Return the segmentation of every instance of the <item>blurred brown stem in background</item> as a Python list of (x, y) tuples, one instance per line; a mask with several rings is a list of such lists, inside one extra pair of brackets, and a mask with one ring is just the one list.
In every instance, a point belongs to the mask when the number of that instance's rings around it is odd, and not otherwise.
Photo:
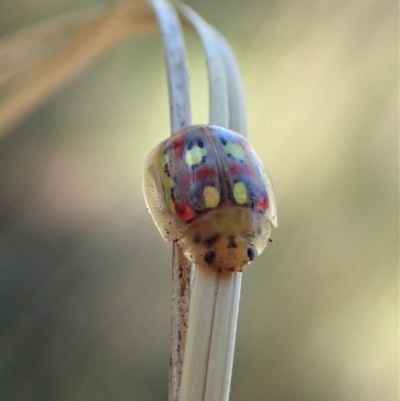
[[(0, 44), (0, 103), (0, 136), (4, 136), (52, 94), (64, 85), (84, 68), (122, 39), (128, 36), (148, 31), (156, 27), (156, 22), (153, 14), (145, 2), (123, 1), (99, 11), (84, 11), (68, 18), (64, 18), (29, 29), (19, 34), (4, 39)], [(62, 39), (59, 34), (71, 35), (70, 42), (59, 49), (53, 49), (52, 45), (56, 44), (54, 38)], [(35, 50), (43, 48), (50, 53), (46, 55), (40, 54), (40, 60), (35, 59)], [(20, 59), (23, 67), (19, 68), (12, 62), (16, 59)], [(33, 57), (29, 61), (30, 53)]]

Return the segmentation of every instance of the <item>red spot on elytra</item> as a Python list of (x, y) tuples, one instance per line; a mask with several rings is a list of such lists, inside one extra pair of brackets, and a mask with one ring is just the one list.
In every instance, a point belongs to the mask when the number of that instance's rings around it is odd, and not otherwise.
[(187, 222), (191, 220), (197, 216), (196, 212), (189, 206), (185, 204), (181, 203), (175, 202), (174, 206), (175, 208), (175, 212), (178, 217), (185, 222)]
[(257, 208), (263, 210), (263, 211), (267, 210), (269, 206), (269, 202), (263, 198), (261, 198), (257, 203)]
[(243, 175), (241, 176), (251, 175), (251, 171), (248, 165), (246, 164), (233, 164), (228, 167), (228, 169), (229, 173), (233, 175)]
[(217, 176), (217, 172), (215, 168), (209, 167), (205, 167), (201, 169), (192, 173), (192, 176), (197, 180), (203, 180), (216, 177)]
[(184, 139), (182, 134), (180, 135), (176, 135), (176, 137), (173, 142), (173, 146), (176, 156), (180, 159), (182, 158), (184, 150)]

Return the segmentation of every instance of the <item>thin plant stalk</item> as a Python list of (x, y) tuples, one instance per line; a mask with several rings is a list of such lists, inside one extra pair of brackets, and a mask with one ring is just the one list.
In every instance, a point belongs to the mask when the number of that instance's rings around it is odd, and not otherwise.
[[(190, 103), (189, 74), (187, 65), (184, 41), (179, 18), (174, 8), (168, 1), (160, 0), (149, 0), (157, 16), (163, 37), (168, 80), (171, 128), (171, 135), (192, 124)], [(169, 401), (178, 401), (180, 397), (181, 378), (188, 320), (190, 289), (193, 267), (183, 254), (178, 242), (175, 242), (173, 246), (172, 271), (172, 294), (171, 317), (170, 358), (169, 391)]]

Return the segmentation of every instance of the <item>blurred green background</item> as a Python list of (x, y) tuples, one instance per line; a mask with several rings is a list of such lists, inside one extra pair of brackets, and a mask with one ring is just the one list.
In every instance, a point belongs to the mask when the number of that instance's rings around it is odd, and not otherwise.
[[(398, 3), (390, 0), (220, 1), (191, 1), (186, 2), (226, 36), (237, 56), (247, 93), (251, 142), (265, 162), (275, 184), (280, 225), (273, 233), (274, 243), (244, 272), (231, 401), (398, 401), (399, 350), (398, 345), (398, 117)], [(163, 242), (146, 211), (141, 191), (141, 169), (150, 150), (169, 134), (168, 99), (160, 35), (156, 32), (125, 40), (58, 93), (0, 144), (0, 401), (43, 400), (167, 400), (171, 246)], [(0, 2), (0, 33), (4, 35), (31, 24), (98, 2), (81, 0), (18, 0)], [(207, 122), (206, 73), (202, 51), (194, 33), (187, 36), (195, 123)]]

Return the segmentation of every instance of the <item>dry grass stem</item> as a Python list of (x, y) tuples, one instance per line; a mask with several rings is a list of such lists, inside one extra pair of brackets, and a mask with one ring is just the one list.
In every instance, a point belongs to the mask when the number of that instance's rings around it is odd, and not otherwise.
[[(179, 19), (176, 12), (169, 2), (162, 0), (152, 0), (151, 3), (156, 13), (162, 32), (167, 70), (170, 105), (171, 127), (171, 136), (183, 128), (191, 125), (191, 115), (189, 85), (189, 76), (186, 58), (184, 41)], [(176, 241), (173, 246), (172, 281), (171, 331), (171, 338), (170, 342), (171, 352), (170, 360), (169, 401), (178, 401), (180, 396), (181, 377), (188, 319), (188, 314), (190, 291), (190, 285), (192, 273), (192, 266), (183, 254), (178, 243)]]
[[(132, 34), (147, 31), (155, 27), (155, 20), (148, 7), (143, 2), (135, 3), (128, 1), (124, 1), (99, 11), (89, 12), (85, 11), (76, 15), (25, 31), (13, 37), (5, 38), (0, 44), (0, 87), (2, 91), (0, 96), (0, 136), (4, 136), (38, 106), (75, 75), (120, 40)], [(25, 64), (24, 68), (17, 68), (14, 60), (22, 60), (18, 65)], [(34, 49), (40, 49), (39, 54)]]

